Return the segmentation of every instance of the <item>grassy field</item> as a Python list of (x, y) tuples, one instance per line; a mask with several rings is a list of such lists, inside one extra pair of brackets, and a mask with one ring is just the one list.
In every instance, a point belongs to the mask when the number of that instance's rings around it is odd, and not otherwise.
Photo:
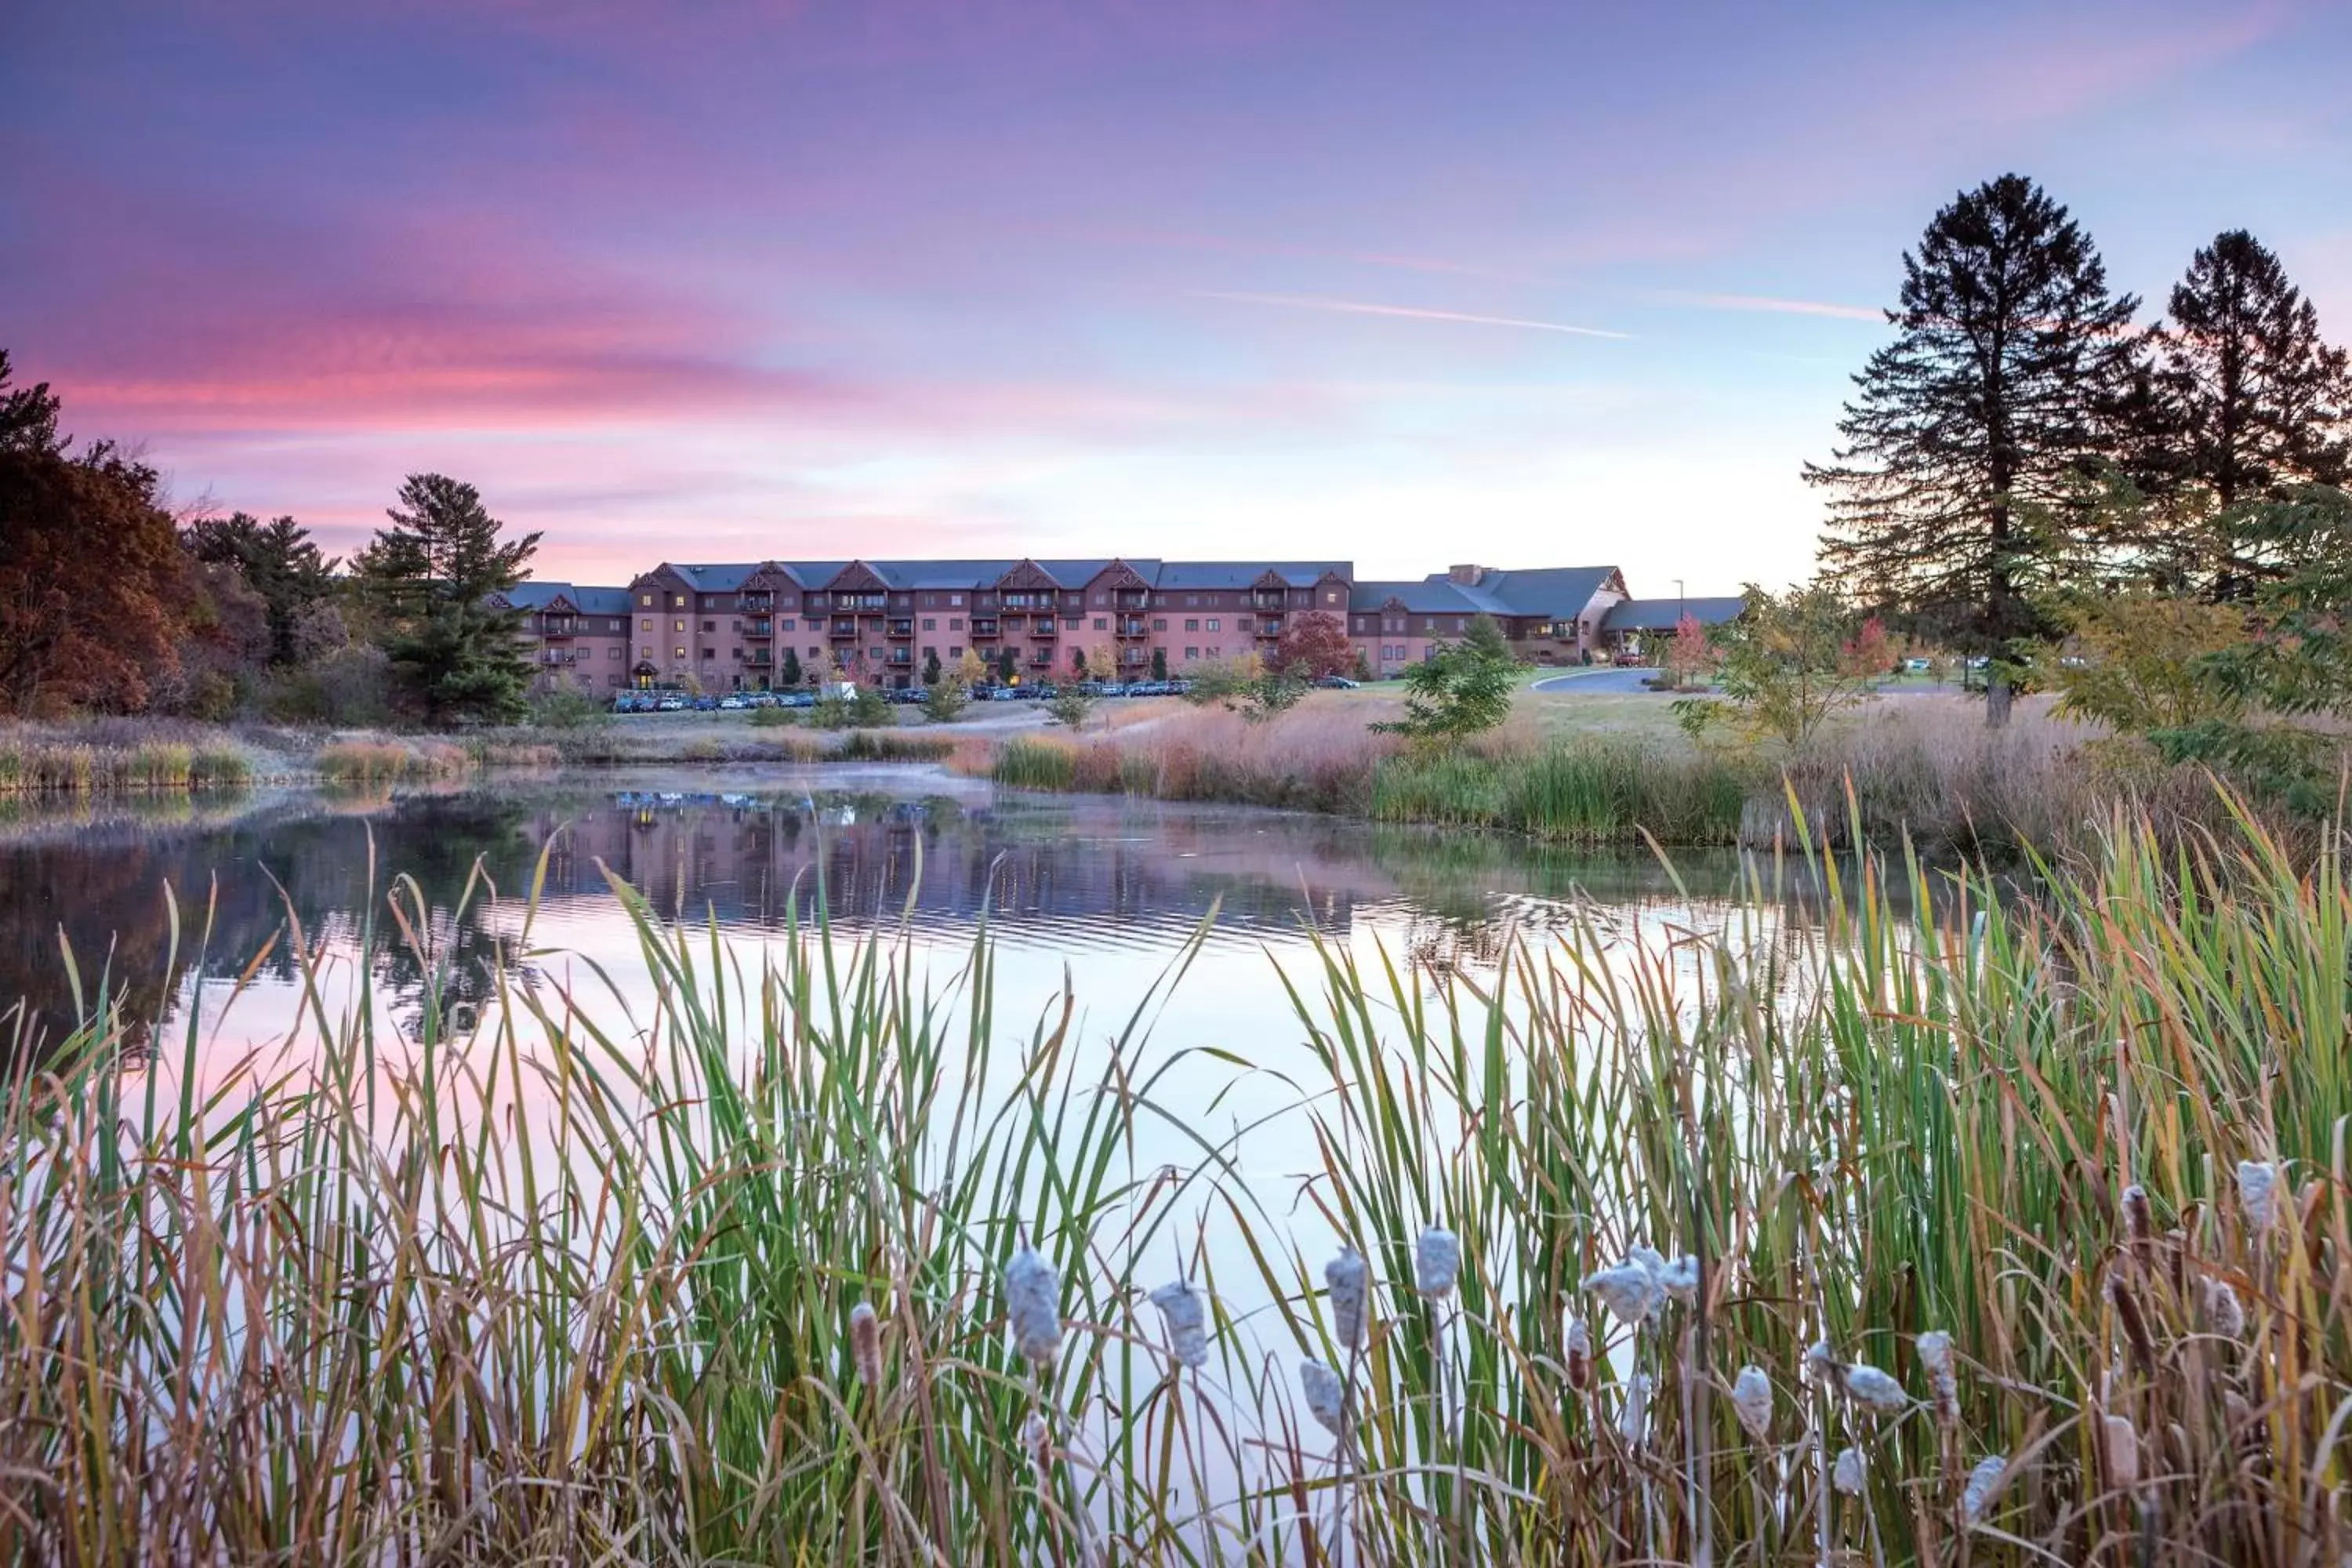
[[(626, 900), (660, 995), (649, 1014), (539, 980), (452, 1018), (430, 984), (405, 1043), (320, 1011), (285, 1059), (209, 1062), (192, 1022), (176, 1063), (125, 1064), (96, 970), (79, 1060), (14, 1079), (0, 1189), (0, 1555), (24, 1562), (1549, 1563), (1646, 1561), (2302, 1565), (2342, 1559), (2352, 1335), (2345, 1118), (2352, 1115), (2352, 900), (2335, 857), (2299, 864), (2254, 829), (2185, 859), (2119, 819), (2096, 859), (2023, 901), (1900, 861), (1823, 862), (1834, 914), (1820, 939), (1751, 941), (1772, 905), (1607, 963), (1594, 931), (1511, 952), (1486, 987), (1358, 966), (1337, 949), (1294, 975), (1292, 1034), (1319, 1064), (1297, 1084), (1300, 1166), (1245, 1179), (1210, 1134), (1184, 1166), (1136, 1168), (1124, 1154), (1183, 1044), (1146, 1045), (1137, 1018), (1108, 1042), (1080, 1042), (1065, 1008), (1024, 1029), (994, 1015), (986, 938), (971, 954), (957, 1007), (898, 951), (803, 933), (754, 954)], [(396, 931), (430, 978), (437, 919), (402, 884)], [(1352, 1248), (1336, 1258), (1291, 1239), (1308, 1212)], [(537, 952), (526, 908), (511, 922), (516, 964)]]

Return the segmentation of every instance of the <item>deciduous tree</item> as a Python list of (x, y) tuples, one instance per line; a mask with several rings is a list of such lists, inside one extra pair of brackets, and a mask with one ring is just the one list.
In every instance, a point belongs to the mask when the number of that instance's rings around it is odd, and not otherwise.
[[(2036, 610), (2036, 585), (2064, 543), (2021, 521), (2020, 505), (2039, 502), (2063, 521), (2072, 482), (2116, 452), (2138, 350), (2129, 328), (2137, 300), (2110, 290), (2098, 251), (2066, 210), (2024, 176), (2010, 174), (1961, 195), (1934, 216), (1916, 251), (1906, 252), (1899, 308), (1887, 313), (1898, 337), (1869, 359), (1839, 426), (1843, 443), (1828, 464), (1806, 466), (1803, 477), (1831, 492), (1822, 558), (1844, 585), (1866, 602), (1896, 609), (1969, 652), (2000, 654), (2015, 640), (2046, 630)], [(1991, 684), (1989, 721), (2006, 721), (2010, 685), (1998, 674)]]
[(1354, 666), (1356, 654), (1341, 616), (1324, 611), (1308, 611), (1290, 618), (1281, 633), (1273, 662), (1276, 669), (1297, 679), (1310, 681), (1347, 674)]
[(1475, 616), (1464, 641), (1446, 646), (1405, 670), (1406, 713), (1403, 719), (1370, 725), (1374, 731), (1399, 734), (1423, 748), (1455, 743), (1496, 727), (1507, 717), (1517, 679), (1517, 667), (1498, 627), (1490, 617)]

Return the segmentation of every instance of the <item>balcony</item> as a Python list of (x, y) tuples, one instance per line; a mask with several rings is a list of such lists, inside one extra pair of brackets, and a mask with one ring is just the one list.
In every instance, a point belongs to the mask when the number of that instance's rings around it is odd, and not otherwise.
[(1255, 635), (1261, 639), (1278, 638), (1282, 634), (1283, 628), (1280, 617), (1273, 616), (1262, 620), (1255, 629)]
[(1118, 623), (1115, 635), (1121, 639), (1146, 637), (1149, 634), (1149, 623), (1140, 619), (1126, 619)]
[(769, 612), (773, 609), (773, 595), (769, 592), (746, 592), (741, 596), (741, 608), (746, 611)]
[(1150, 591), (1145, 589), (1122, 589), (1115, 591), (1114, 599), (1114, 607), (1121, 611), (1141, 611), (1150, 608)]
[(1038, 649), (1034, 651), (1028, 662), (1029, 668), (1034, 670), (1041, 672), (1050, 671), (1053, 664), (1053, 658), (1050, 650)]
[(1280, 612), (1287, 607), (1286, 595), (1279, 591), (1259, 590), (1252, 594), (1252, 605), (1256, 610)]
[(909, 667), (912, 662), (911, 648), (893, 648), (888, 651), (887, 664), (893, 668), (904, 668)]
[(1032, 624), (1029, 634), (1033, 639), (1041, 641), (1053, 640), (1058, 637), (1057, 623), (1051, 616), (1038, 616)]
[(888, 636), (892, 638), (910, 638), (914, 634), (914, 622), (910, 619), (893, 619), (888, 624)]
[(563, 616), (551, 616), (543, 618), (542, 635), (548, 637), (570, 637), (576, 635), (578, 627), (577, 617)]
[(971, 623), (971, 636), (976, 638), (993, 639), (999, 636), (999, 622), (993, 618), (973, 618)]
[(879, 613), (887, 607), (887, 595), (879, 593), (855, 593), (835, 595), (835, 608), (839, 611), (865, 613)]
[(772, 636), (772, 623), (767, 621), (756, 621), (748, 623), (742, 635), (748, 637), (766, 639)]
[(1011, 592), (1001, 595), (1000, 608), (1008, 611), (1052, 611), (1056, 605), (1056, 595), (1045, 592)]
[(550, 649), (542, 652), (538, 662), (548, 667), (572, 666), (582, 662), (580, 655), (575, 651)]
[(837, 619), (831, 622), (829, 627), (829, 637), (835, 641), (853, 641), (857, 637), (857, 627), (855, 619)]

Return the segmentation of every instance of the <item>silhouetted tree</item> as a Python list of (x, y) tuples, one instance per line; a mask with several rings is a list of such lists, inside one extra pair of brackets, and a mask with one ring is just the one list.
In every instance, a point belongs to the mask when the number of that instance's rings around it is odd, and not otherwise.
[[(2020, 517), (2024, 504), (2063, 521), (2083, 474), (2114, 455), (2138, 342), (2128, 330), (2137, 300), (2111, 292), (2095, 247), (2065, 210), (2026, 177), (2009, 174), (1960, 195), (1936, 215), (1916, 252), (1906, 252), (1899, 308), (1887, 313), (1899, 337), (1870, 358), (1838, 427), (1843, 442), (1828, 465), (1806, 465), (1805, 479), (1832, 491), (1822, 559), (1849, 589), (1977, 652), (1996, 653), (2042, 628), (2034, 593), (2048, 561), (2074, 554), (2070, 542)], [(1996, 666), (1988, 720), (2006, 721), (2010, 683)]]

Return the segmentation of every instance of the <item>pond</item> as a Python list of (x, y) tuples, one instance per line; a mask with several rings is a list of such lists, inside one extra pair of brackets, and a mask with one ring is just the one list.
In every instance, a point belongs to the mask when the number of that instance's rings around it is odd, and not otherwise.
[[(607, 874), (639, 889), (661, 913), (716, 927), (748, 951), (827, 910), (838, 931), (904, 938), (920, 973), (945, 977), (962, 965), (983, 920), (994, 942), (999, 1016), (1029, 1021), (1070, 982), (1088, 1020), (1119, 1022), (1207, 921), (1201, 952), (1159, 1019), (1163, 1037), (1250, 1055), (1298, 1031), (1278, 970), (1311, 980), (1315, 940), (1433, 974), (1490, 974), (1511, 939), (1584, 929), (1614, 949), (1724, 924), (1742, 875), (1789, 881), (1788, 870), (1716, 854), (1571, 853), (1515, 841), (1243, 808), (1013, 793), (923, 767), (633, 771), (499, 779), (463, 788), (261, 795), (242, 801), (47, 810), (19, 805), (0, 823), (0, 1013), (24, 999), (35, 1047), (68, 1029), (76, 1009), (60, 938), (89, 991), (101, 972), (146, 1015), (167, 989), (166, 1029), (182, 1030), (193, 982), (234, 980), (268, 952), (230, 1004), (228, 985), (209, 984), (199, 1021), (208, 1052), (239, 1054), (282, 1040), (297, 1025), (301, 989), (292, 930), (346, 983), (363, 961), (393, 1021), (415, 1009), (422, 976), (383, 913), (394, 878), (412, 878), (434, 916), (435, 940), (452, 960), (451, 994), (480, 1002), (543, 856), (530, 973), (600, 964), (625, 993), (644, 977), (635, 931), (611, 892)], [(1786, 936), (1812, 923), (1798, 900), (1783, 901), (1775, 925)], [(173, 935), (165, 883), (180, 904), (179, 965), (163, 974)], [(356, 939), (373, 904), (378, 941), (363, 956)], [(478, 865), (485, 883), (457, 910)]]

